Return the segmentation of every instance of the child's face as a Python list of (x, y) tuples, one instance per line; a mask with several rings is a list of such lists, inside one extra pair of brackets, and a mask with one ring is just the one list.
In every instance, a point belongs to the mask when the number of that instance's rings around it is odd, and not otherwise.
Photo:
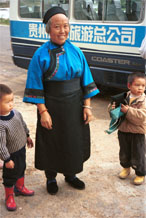
[(133, 84), (128, 83), (128, 88), (131, 92), (133, 94), (137, 96), (140, 96), (144, 93), (146, 85), (146, 80), (143, 78), (135, 78), (133, 82), (131, 83)]
[(0, 115), (5, 115), (9, 113), (13, 108), (14, 101), (13, 103), (14, 97), (12, 92), (11, 94), (7, 94), (2, 97), (2, 99), (0, 99)]

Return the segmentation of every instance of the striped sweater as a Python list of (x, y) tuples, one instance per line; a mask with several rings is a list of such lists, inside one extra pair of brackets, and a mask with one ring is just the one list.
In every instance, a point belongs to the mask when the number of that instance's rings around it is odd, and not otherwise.
[(21, 113), (16, 110), (12, 110), (9, 115), (5, 116), (0, 116), (0, 159), (6, 161), (10, 160), (10, 155), (15, 152), (20, 150), (20, 149), (26, 145), (27, 139), (28, 134), (29, 136), (29, 131), (23, 119)]

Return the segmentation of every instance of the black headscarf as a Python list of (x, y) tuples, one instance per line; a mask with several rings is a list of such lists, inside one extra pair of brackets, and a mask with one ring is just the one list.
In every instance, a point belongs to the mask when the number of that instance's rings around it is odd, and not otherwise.
[(57, 14), (65, 14), (63, 15), (67, 16), (64, 9), (58, 6), (55, 6), (47, 10), (45, 14), (43, 19), (43, 23), (46, 24), (51, 17)]

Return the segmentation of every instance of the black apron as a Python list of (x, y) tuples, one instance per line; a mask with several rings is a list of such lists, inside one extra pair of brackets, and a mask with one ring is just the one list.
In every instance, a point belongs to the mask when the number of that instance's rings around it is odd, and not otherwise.
[(83, 169), (83, 164), (90, 156), (90, 132), (89, 125), (85, 125), (83, 119), (83, 108), (82, 106), (83, 102), (83, 98), (82, 91), (80, 85), (80, 78), (70, 80), (62, 81), (49, 81), (44, 83), (45, 99), (45, 104), (52, 119), (53, 129), (49, 130), (41, 126), (39, 112), (38, 115), (36, 138), (35, 161), (35, 168), (42, 170), (50, 170), (65, 174), (75, 174), (81, 172)]

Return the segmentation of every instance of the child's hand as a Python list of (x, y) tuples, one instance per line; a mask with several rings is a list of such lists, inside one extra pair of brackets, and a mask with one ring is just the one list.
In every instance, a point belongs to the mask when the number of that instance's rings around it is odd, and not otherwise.
[(130, 106), (126, 105), (121, 104), (121, 112), (126, 113), (127, 113), (127, 112), (129, 108), (129, 107)]
[(114, 101), (111, 106), (111, 110), (114, 110), (116, 107), (116, 103)]
[(28, 148), (32, 148), (33, 146), (33, 142), (31, 138), (29, 136), (27, 139), (27, 146)]
[(13, 169), (15, 164), (14, 163), (11, 159), (9, 162), (5, 163), (5, 167), (11, 169)]
[(115, 109), (116, 105), (114, 101), (111, 105), (111, 102), (108, 106), (108, 112), (110, 113), (111, 110)]

